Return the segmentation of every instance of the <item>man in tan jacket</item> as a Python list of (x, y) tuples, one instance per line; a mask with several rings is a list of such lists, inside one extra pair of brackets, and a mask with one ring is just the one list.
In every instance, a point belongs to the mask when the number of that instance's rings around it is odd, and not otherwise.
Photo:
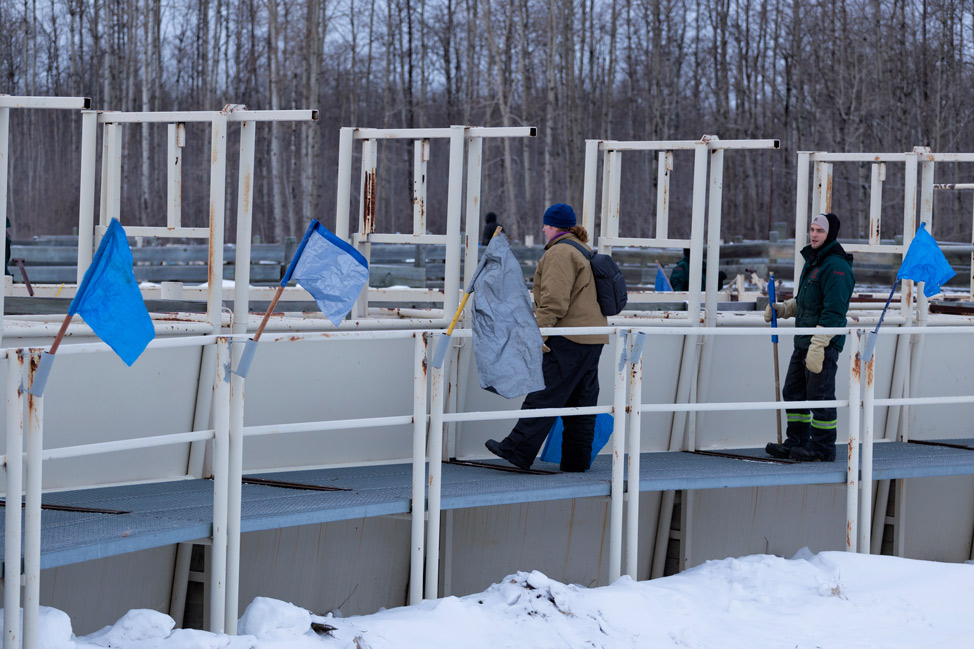
[[(544, 214), (543, 229), (547, 243), (535, 273), (533, 291), (537, 324), (540, 328), (607, 326), (607, 320), (600, 310), (590, 261), (570, 241), (585, 246), (589, 238), (584, 228), (576, 224), (575, 214), (571, 206), (559, 203), (549, 207)], [(546, 388), (526, 395), (521, 410), (569, 407), (583, 407), (596, 405), (599, 392), (598, 367), (602, 346), (608, 342), (608, 334), (547, 336), (542, 367)], [(521, 468), (530, 467), (553, 425), (555, 417), (520, 418), (509, 435), (499, 442), (491, 439), (484, 444), (490, 452)], [(565, 416), (561, 463), (561, 471), (585, 471), (590, 467), (596, 415)]]

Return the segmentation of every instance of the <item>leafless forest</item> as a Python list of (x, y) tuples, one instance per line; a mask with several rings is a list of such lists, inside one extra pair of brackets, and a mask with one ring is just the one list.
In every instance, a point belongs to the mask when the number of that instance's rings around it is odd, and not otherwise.
[[(581, 202), (584, 139), (697, 139), (705, 133), (728, 138), (779, 138), (782, 151), (728, 154), (724, 180), (724, 236), (766, 237), (770, 221), (793, 220), (796, 150), (905, 151), (924, 144), (936, 151), (971, 151), (974, 146), (974, 0), (0, 0), (0, 92), (10, 94), (91, 96), (95, 108), (109, 110), (215, 110), (230, 102), (254, 108), (319, 108), (322, 119), (315, 125), (260, 127), (254, 232), (269, 241), (300, 234), (310, 217), (333, 223), (338, 130), (340, 126), (415, 127), (457, 124), (538, 126), (537, 139), (489, 141), (486, 147), (483, 209), (497, 212), (515, 236), (536, 232), (539, 212), (552, 201)], [(77, 218), (80, 115), (61, 112), (12, 111), (9, 206), (15, 237), (70, 232)], [(165, 180), (165, 127), (132, 125), (125, 135), (123, 223), (163, 223)], [(380, 149), (379, 229), (402, 232), (410, 226), (410, 151), (391, 142)], [(655, 192), (655, 160), (635, 154), (625, 162), (626, 209), (633, 235), (650, 233)], [(189, 125), (184, 192), (184, 224), (201, 224), (206, 214), (207, 130)], [(863, 215), (867, 208), (869, 170), (838, 171), (832, 207), (842, 215)], [(970, 240), (971, 196), (956, 193), (936, 199), (939, 237)], [(677, 158), (672, 222), (678, 234), (687, 232), (691, 156)], [(897, 231), (898, 180), (894, 172), (886, 179), (890, 235)], [(430, 190), (430, 223), (441, 232), (446, 195), (442, 186)], [(446, 179), (446, 144), (433, 147), (429, 177)], [(974, 182), (974, 169), (957, 168), (938, 182)], [(231, 128), (229, 170), (234, 178), (236, 131)], [(856, 236), (853, 217), (843, 236)]]

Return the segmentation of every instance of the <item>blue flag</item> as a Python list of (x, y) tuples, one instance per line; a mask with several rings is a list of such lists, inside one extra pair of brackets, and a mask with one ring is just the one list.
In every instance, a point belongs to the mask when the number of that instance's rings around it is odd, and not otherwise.
[(316, 220), (312, 220), (281, 282), (284, 287), (292, 278), (311, 294), (322, 313), (337, 327), (349, 312), (369, 279), (368, 262), (358, 251), (335, 235)]
[(897, 275), (896, 280), (907, 279), (916, 282), (924, 282), (924, 295), (929, 298), (941, 292), (941, 286), (952, 278), (955, 274), (936, 241), (925, 229), (925, 223), (921, 222), (920, 227), (916, 233), (903, 260)]
[(125, 233), (118, 220), (113, 218), (69, 307), (68, 315), (79, 314), (101, 340), (109, 345), (127, 365), (131, 366), (154, 337), (154, 329), (133, 272), (133, 258)]
[(657, 262), (657, 272), (655, 280), (655, 286), (654, 288), (656, 292), (672, 292), (673, 288), (669, 282), (662, 267)]

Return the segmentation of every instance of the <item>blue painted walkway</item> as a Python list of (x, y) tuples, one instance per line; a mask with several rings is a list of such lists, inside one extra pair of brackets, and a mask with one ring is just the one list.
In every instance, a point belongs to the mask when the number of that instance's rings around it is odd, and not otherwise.
[[(42, 569), (208, 537), (211, 533), (212, 480), (187, 480), (174, 482), (122, 486), (44, 494), (44, 503), (130, 512), (125, 515), (44, 510), (42, 514)], [(316, 491), (252, 484), (243, 484), (242, 529), (246, 532), (409, 512), (411, 468), (408, 464), (267, 473), (256, 477), (322, 486), (339, 487), (349, 491)], [(840, 445), (836, 463), (782, 464), (677, 452), (644, 453), (641, 457), (640, 491), (845, 483), (845, 447)], [(443, 469), (442, 506), (443, 510), (610, 495), (611, 456), (601, 455), (588, 473), (518, 474), (484, 468), (444, 464)], [(901, 443), (879, 443), (874, 448), (874, 480), (974, 474), (974, 450)], [(762, 449), (738, 449), (726, 452), (765, 458)], [(557, 466), (538, 461), (534, 468), (557, 470)], [(950, 440), (952, 444), (974, 445), (974, 440)]]

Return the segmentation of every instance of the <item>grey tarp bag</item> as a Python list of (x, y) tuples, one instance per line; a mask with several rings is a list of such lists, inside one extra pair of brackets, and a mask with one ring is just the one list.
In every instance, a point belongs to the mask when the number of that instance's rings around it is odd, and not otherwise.
[(515, 398), (545, 388), (542, 370), (542, 338), (535, 317), (520, 265), (511, 250), (508, 238), (502, 233), (493, 238), (483, 254), (482, 267), (473, 284), (473, 346), (481, 387), (507, 398)]

